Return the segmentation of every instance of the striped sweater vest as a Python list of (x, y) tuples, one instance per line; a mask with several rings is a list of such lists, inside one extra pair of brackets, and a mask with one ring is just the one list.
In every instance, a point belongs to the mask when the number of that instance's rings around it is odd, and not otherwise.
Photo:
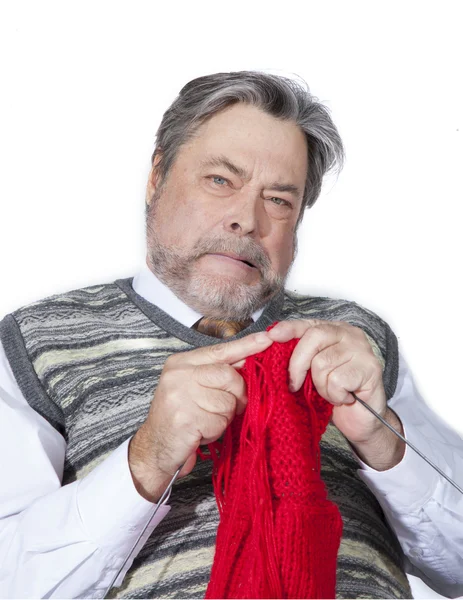
[[(1, 339), (16, 379), (29, 404), (63, 434), (67, 444), (63, 480), (65, 485), (85, 476), (127, 438), (134, 434), (146, 417), (165, 361), (171, 354), (222, 342), (184, 326), (134, 292), (130, 278), (52, 296), (24, 307), (5, 317), (1, 324)], [(321, 441), (322, 474), (330, 499), (338, 505), (343, 519), (343, 535), (338, 557), (336, 594), (338, 598), (412, 598), (403, 566), (403, 553), (375, 497), (357, 475), (358, 464), (346, 439), (331, 423)], [(134, 561), (121, 586), (112, 590), (110, 597), (131, 598), (203, 598), (209, 580), (219, 516), (211, 483), (211, 461), (199, 461), (192, 473), (175, 484), (170, 500), (171, 510), (150, 537)], [(271, 301), (257, 321), (229, 340), (263, 330), (277, 320), (310, 318), (345, 321), (363, 330), (383, 368), (383, 380), (388, 400), (394, 395), (398, 374), (398, 341), (388, 325), (374, 313), (351, 301), (300, 295), (284, 290)]]

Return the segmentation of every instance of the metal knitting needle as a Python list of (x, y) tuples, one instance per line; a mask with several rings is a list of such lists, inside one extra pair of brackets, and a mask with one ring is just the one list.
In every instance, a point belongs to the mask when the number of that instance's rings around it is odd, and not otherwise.
[[(463, 495), (463, 489), (410, 442), (407, 440), (382, 417), (372, 408), (365, 402), (352, 393), (353, 397), (377, 418), (402, 441), (413, 450), (434, 469)], [(123, 569), (128, 559), (132, 554), (140, 540), (146, 531), (153, 518), (156, 514), (159, 508), (168, 500), (173, 486), (183, 466), (181, 466), (175, 473), (154, 509), (153, 513), (135, 542), (127, 558), (124, 562), (106, 590), (103, 598), (107, 596)]]
[(411, 443), (407, 440), (382, 417), (371, 407), (365, 402), (352, 393), (355, 399), (365, 407), (387, 427), (400, 439), (408, 446), (413, 450), (443, 477), (463, 495), (463, 489), (444, 472)]
[(172, 488), (180, 472), (184, 465), (178, 468), (178, 469), (173, 476), (166, 489), (157, 503), (153, 512), (151, 516), (135, 542), (132, 547), (126, 559), (116, 574), (111, 581), (104, 594), (103, 599), (107, 596), (117, 580), (120, 574), (126, 565), (129, 558), (133, 553), (137, 545), (143, 536), (152, 521), (158, 510), (162, 505), (166, 503), (169, 498)]

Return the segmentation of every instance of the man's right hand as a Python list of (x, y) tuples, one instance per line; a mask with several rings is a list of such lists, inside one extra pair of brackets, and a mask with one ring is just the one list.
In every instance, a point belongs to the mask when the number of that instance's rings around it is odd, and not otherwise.
[(196, 451), (199, 445), (211, 443), (221, 436), (236, 414), (242, 414), (247, 404), (245, 381), (235, 368), (244, 364), (244, 359), (269, 347), (272, 343), (266, 332), (260, 332), (233, 341), (205, 347), (182, 353), (171, 355), (166, 361), (146, 420), (132, 439), (129, 446), (129, 464), (135, 487), (144, 498), (153, 502), (158, 501), (177, 469), (183, 465), (179, 477), (189, 474), (196, 463)]

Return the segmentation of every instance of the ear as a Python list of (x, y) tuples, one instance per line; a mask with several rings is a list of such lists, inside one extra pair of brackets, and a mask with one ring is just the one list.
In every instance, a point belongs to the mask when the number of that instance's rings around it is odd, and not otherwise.
[(145, 200), (147, 205), (150, 205), (152, 199), (155, 193), (157, 186), (159, 182), (159, 176), (158, 165), (161, 159), (162, 155), (160, 151), (156, 151), (155, 154), (151, 170), (150, 171), (147, 184)]

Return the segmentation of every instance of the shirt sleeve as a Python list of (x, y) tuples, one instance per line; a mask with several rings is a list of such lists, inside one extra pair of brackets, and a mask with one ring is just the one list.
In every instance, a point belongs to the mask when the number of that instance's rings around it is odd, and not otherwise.
[[(358, 474), (376, 496), (408, 559), (409, 573), (419, 577), (439, 593), (447, 597), (454, 598), (463, 595), (463, 495), (407, 445), (402, 461), (391, 469), (379, 472), (371, 468), (357, 457), (360, 467)], [(399, 375), (396, 391), (389, 404), (402, 421), (405, 437), (457, 484), (463, 488), (463, 439), (432, 410), (420, 395), (404, 358), (399, 354)]]
[[(66, 444), (64, 439), (51, 425), (29, 406), (19, 388), (0, 343), (0, 478), (2, 485), (0, 492), (0, 597), (17, 598), (101, 598), (121, 567), (122, 571), (116, 584), (120, 585), (125, 574), (149, 535), (170, 510), (169, 506), (160, 506), (154, 518), (155, 505), (144, 499), (135, 489), (128, 464), (128, 439), (85, 477), (66, 486), (61, 485)], [(134, 545), (148, 522), (148, 528), (134, 549)]]

